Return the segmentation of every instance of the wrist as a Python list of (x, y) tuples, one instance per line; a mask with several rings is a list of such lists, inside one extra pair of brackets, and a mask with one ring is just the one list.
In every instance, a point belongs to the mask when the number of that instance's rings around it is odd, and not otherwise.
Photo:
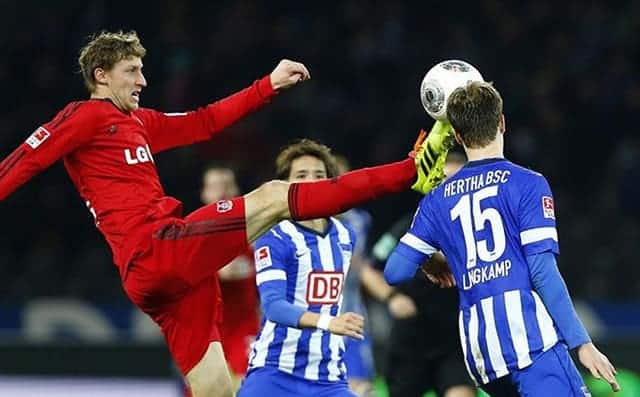
[(401, 293), (398, 289), (394, 289), (384, 298), (383, 302), (385, 303), (389, 303), (392, 298), (400, 294)]
[(257, 81), (257, 89), (260, 96), (265, 99), (269, 98), (276, 94), (277, 94), (277, 89), (274, 85), (272, 80), (271, 75), (268, 75)]
[(328, 314), (320, 314), (316, 324), (316, 328), (327, 331), (329, 331), (329, 326), (331, 321), (334, 317)]

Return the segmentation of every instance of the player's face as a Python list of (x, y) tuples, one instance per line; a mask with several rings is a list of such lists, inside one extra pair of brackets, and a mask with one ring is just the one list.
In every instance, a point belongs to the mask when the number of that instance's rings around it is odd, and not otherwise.
[(327, 172), (326, 167), (323, 161), (316, 157), (308, 155), (304, 155), (293, 160), (292, 162), (288, 180), (292, 182), (308, 182), (327, 178)]
[(234, 173), (232, 171), (223, 169), (214, 169), (206, 172), (203, 177), (203, 185), (201, 193), (201, 199), (204, 204), (208, 204), (220, 200), (238, 196), (239, 194), (239, 189), (236, 182)]
[(121, 60), (115, 64), (111, 70), (105, 72), (106, 84), (111, 98), (118, 107), (122, 110), (128, 112), (135, 110), (139, 107), (139, 102), (141, 91), (147, 85), (146, 80), (142, 72), (142, 60), (138, 57), (129, 57), (129, 58)]

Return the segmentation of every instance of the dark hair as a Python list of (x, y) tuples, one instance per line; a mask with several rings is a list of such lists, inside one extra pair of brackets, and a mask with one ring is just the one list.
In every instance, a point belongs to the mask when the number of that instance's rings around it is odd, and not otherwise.
[(89, 41), (80, 51), (78, 62), (80, 66), (85, 85), (91, 94), (96, 90), (96, 83), (94, 74), (95, 68), (101, 68), (105, 70), (111, 70), (116, 63), (124, 59), (135, 57), (143, 58), (146, 54), (146, 50), (142, 45), (136, 31), (122, 32), (124, 31), (112, 32), (103, 31), (98, 34), (92, 36)]
[(485, 146), (495, 139), (502, 114), (503, 102), (499, 93), (490, 82), (473, 81), (454, 90), (447, 101), (447, 117), (454, 129), (460, 136), (465, 146), (471, 148), (480, 148)]
[(313, 140), (304, 138), (293, 142), (282, 149), (276, 159), (276, 178), (282, 180), (288, 179), (291, 169), (292, 162), (296, 159), (306, 155), (315, 157), (319, 159), (324, 163), (327, 173), (327, 177), (330, 178), (337, 176), (337, 167), (330, 148)]

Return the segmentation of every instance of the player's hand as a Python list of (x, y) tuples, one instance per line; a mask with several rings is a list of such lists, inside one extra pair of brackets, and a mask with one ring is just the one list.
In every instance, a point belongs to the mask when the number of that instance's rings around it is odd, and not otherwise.
[(578, 349), (578, 357), (580, 361), (591, 373), (595, 378), (600, 379), (604, 378), (610, 385), (612, 390), (616, 392), (620, 391), (620, 387), (615, 377), (617, 372), (607, 357), (598, 350), (593, 343), (588, 343), (581, 345)]
[(396, 293), (388, 300), (388, 308), (392, 316), (397, 319), (407, 319), (413, 317), (417, 314), (417, 308), (412, 298), (404, 294), (400, 293)]
[(364, 317), (356, 313), (350, 312), (346, 312), (332, 319), (329, 324), (329, 332), (338, 335), (349, 336), (360, 340), (364, 339)]
[(292, 86), (300, 82), (311, 79), (311, 77), (309, 72), (304, 64), (285, 59), (282, 59), (272, 72), (270, 76), (271, 83), (274, 90), (281, 90)]
[(427, 263), (423, 264), (420, 268), (427, 278), (433, 283), (443, 288), (450, 288), (456, 286), (456, 282), (454, 277), (444, 256), (438, 252), (433, 255)]

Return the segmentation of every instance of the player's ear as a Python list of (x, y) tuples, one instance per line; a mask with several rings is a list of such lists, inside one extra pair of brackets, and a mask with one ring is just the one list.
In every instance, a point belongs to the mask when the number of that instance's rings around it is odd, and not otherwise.
[(464, 144), (462, 139), (459, 133), (454, 129), (453, 129), (455, 141), (460, 145), (464, 147)]
[(503, 134), (505, 133), (506, 129), (506, 122), (503, 112), (500, 116), (499, 125), (499, 132)]
[(94, 78), (96, 82), (96, 85), (106, 85), (107, 83), (107, 71), (102, 68), (98, 67), (94, 69), (93, 74)]

